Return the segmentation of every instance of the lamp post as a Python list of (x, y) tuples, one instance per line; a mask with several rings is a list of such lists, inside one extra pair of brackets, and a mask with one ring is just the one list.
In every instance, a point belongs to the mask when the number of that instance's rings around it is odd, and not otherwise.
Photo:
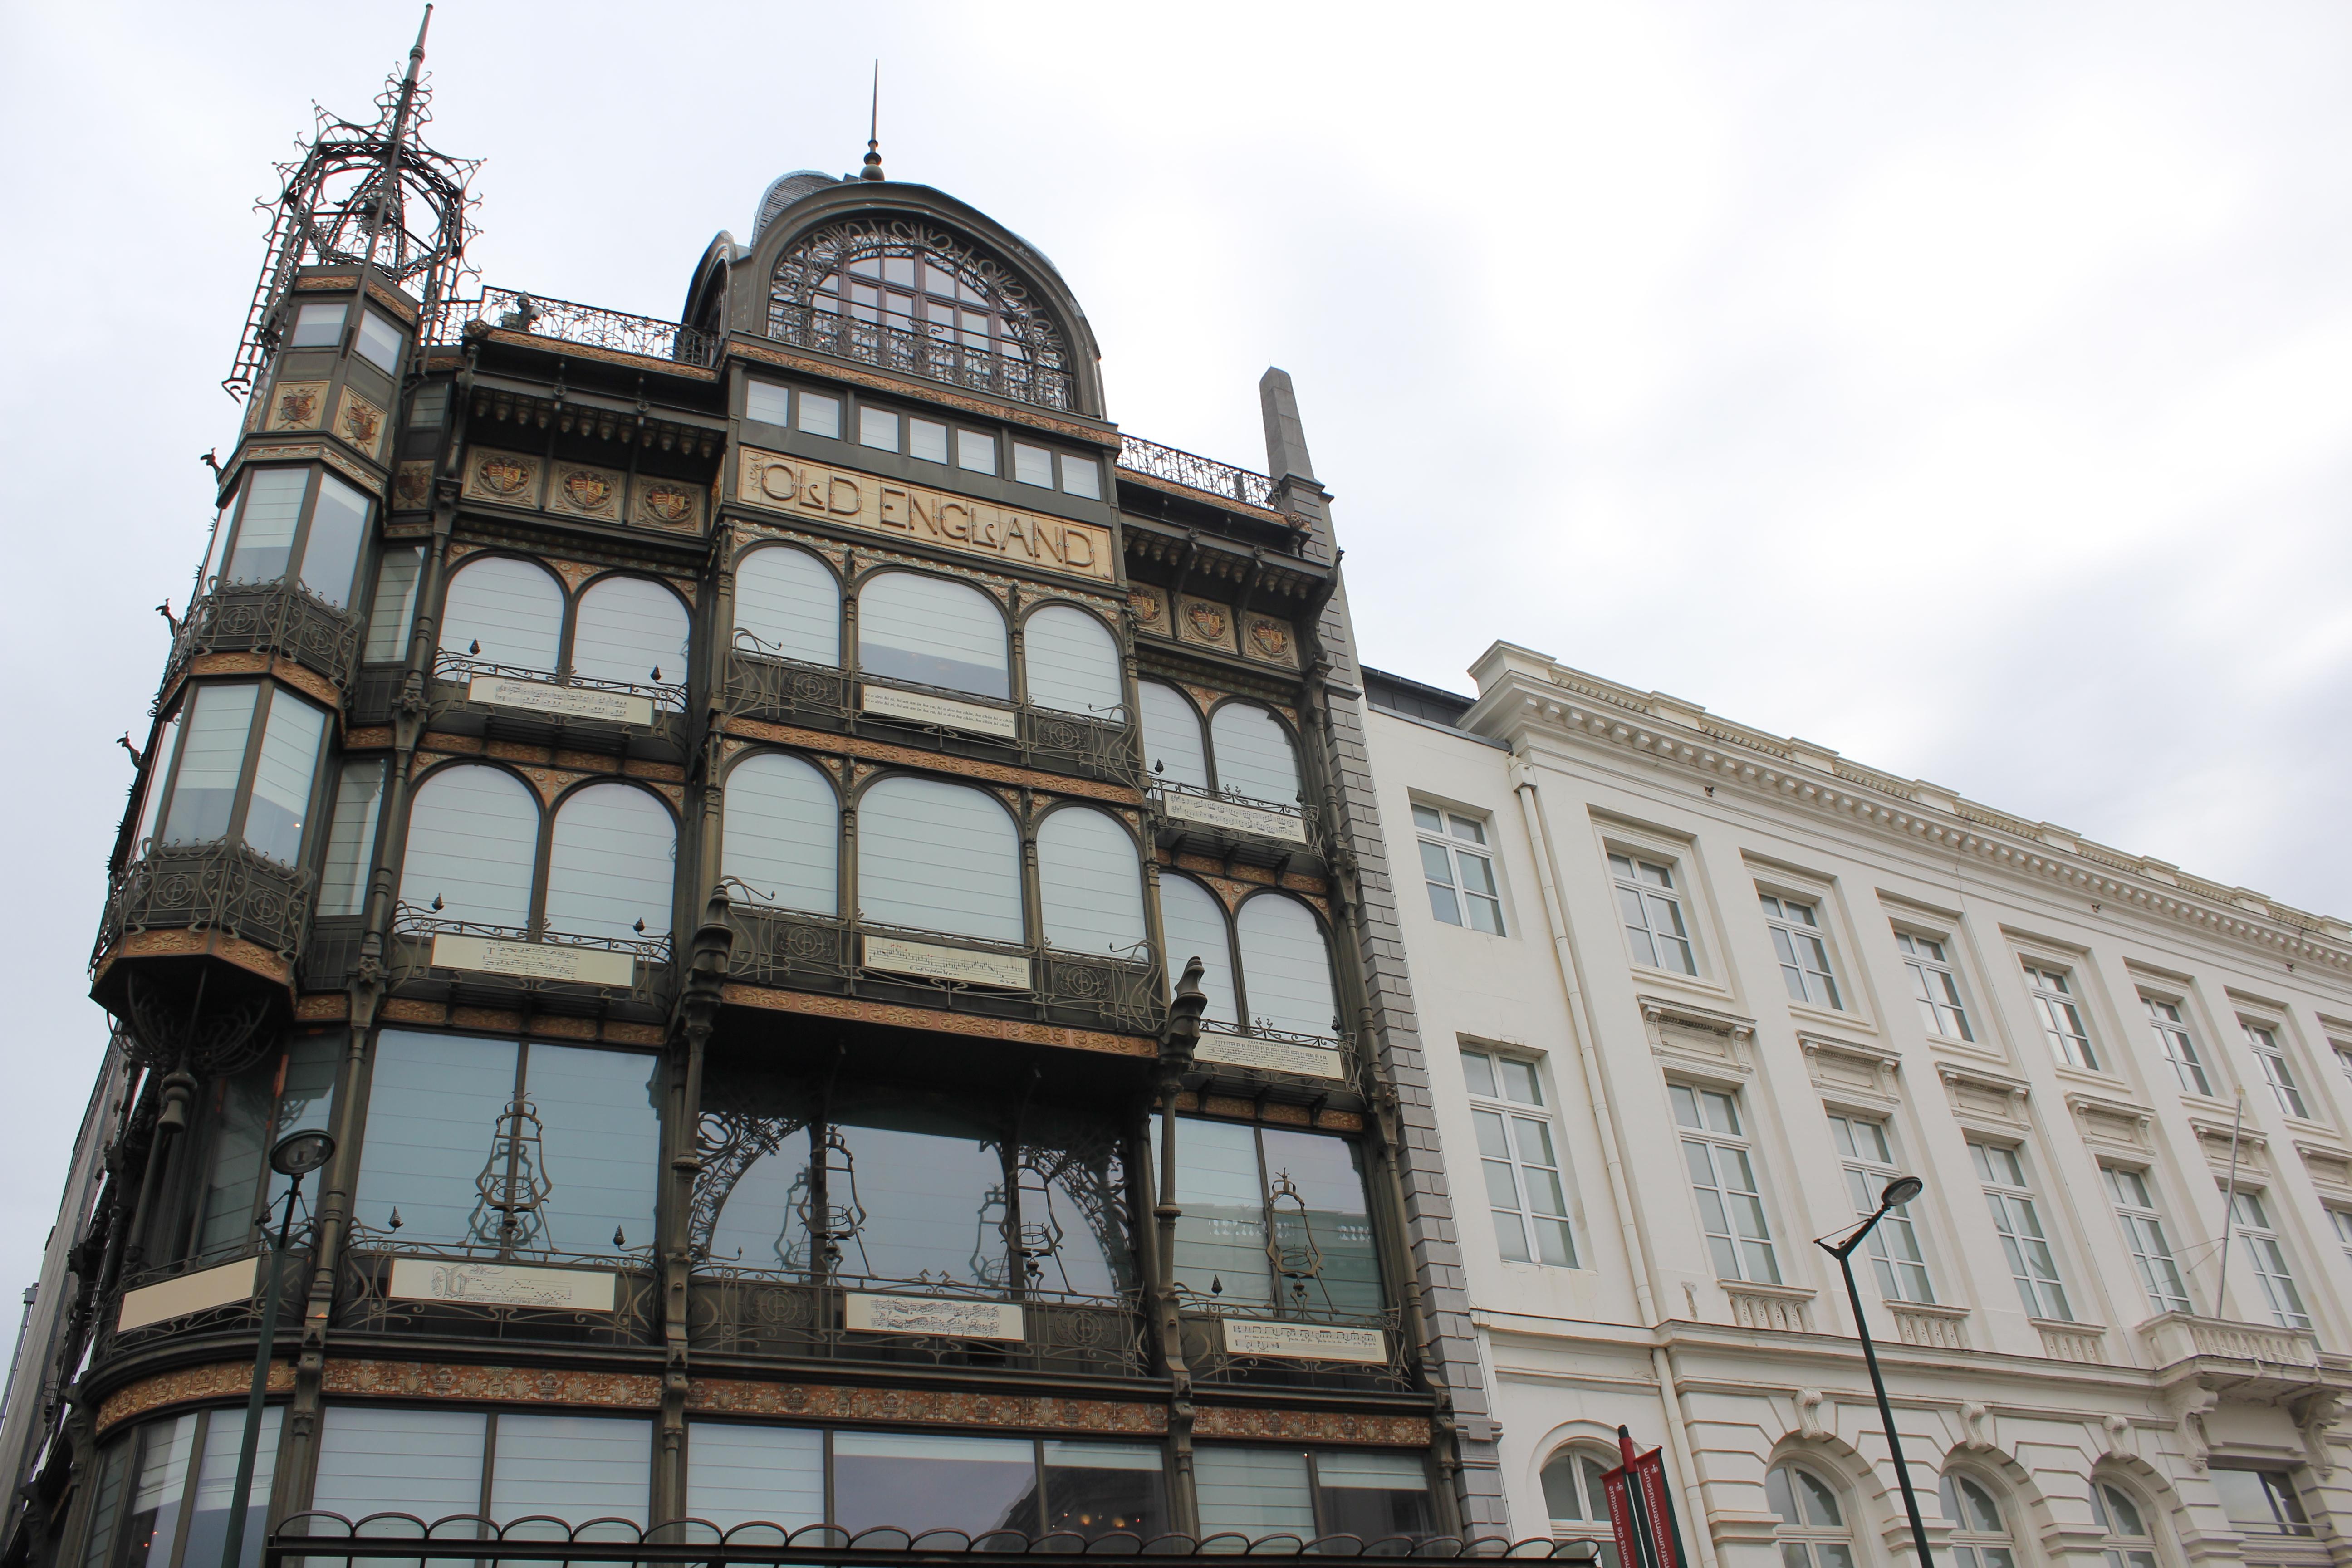
[(1887, 1394), (1866, 1322), (1850, 1260), (1852, 1254), (1889, 1211), (1914, 1200), (1924, 1190), (1925, 1181), (1914, 1175), (1902, 1175), (1889, 1182), (1882, 1191), (1879, 1205), (1840, 1243), (1833, 1245), (1826, 1238), (1817, 1238), (1816, 1243), (1839, 1261), (1898, 1481), (1921, 1568), (1933, 1568), (1927, 1539), (1896, 1430)]
[(292, 1180), (284, 1200), (279, 1229), (268, 1272), (256, 1357), (220, 1568), (238, 1568), (246, 1530), (279, 1305), (282, 1268), (289, 1243), (291, 1218), (304, 1175), (323, 1166), (334, 1154), (335, 1140), (321, 1131), (292, 1132), (271, 1147), (268, 1162), (271, 1170)]

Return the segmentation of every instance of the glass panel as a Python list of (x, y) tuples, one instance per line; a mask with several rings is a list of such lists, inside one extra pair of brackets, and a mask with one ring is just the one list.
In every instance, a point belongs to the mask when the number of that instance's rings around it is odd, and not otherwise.
[(1588, 1519), (1579, 1488), (1577, 1467), (1579, 1456), (1564, 1451), (1553, 1457), (1543, 1468), (1540, 1479), (1549, 1517), (1554, 1521), (1584, 1521)]
[(1165, 683), (1147, 680), (1138, 685), (1147, 767), (1155, 777), (1171, 783), (1205, 788), (1209, 784), (1201, 718), (1190, 700)]
[(1794, 1475), (1806, 1524), (1817, 1528), (1843, 1526), (1842, 1515), (1835, 1494), (1827, 1484), (1808, 1471), (1794, 1469)]
[(1066, 493), (1087, 499), (1101, 499), (1100, 468), (1097, 461), (1089, 458), (1080, 458), (1065, 454), (1060, 458), (1063, 490)]
[(747, 381), (745, 418), (781, 426), (789, 426), (789, 389), (784, 385), (755, 379)]
[(362, 656), (365, 662), (396, 662), (407, 658), (407, 639), (420, 581), (423, 552), (416, 548), (388, 549), (380, 564)]
[(1074, 952), (1139, 956), (1145, 942), (1141, 860), (1137, 845), (1116, 818), (1093, 808), (1066, 807), (1049, 815), (1037, 829), (1036, 847), (1045, 939), (1047, 944)]
[(520, 930), (528, 924), (540, 810), (530, 788), (504, 770), (480, 765), (446, 766), (429, 774), (412, 804), (399, 896), (415, 912)]
[(454, 1514), (478, 1514), (482, 1507), (482, 1466), (487, 1417), (479, 1412), (443, 1409), (413, 1409), (368, 1405), (329, 1404), (323, 1413), (311, 1508), (356, 1519), (379, 1510), (400, 1510), (429, 1521)]
[(246, 842), (258, 853), (291, 865), (299, 859), (327, 721), (323, 711), (279, 689), (272, 698), (243, 831)]
[(247, 685), (201, 687), (189, 698), (194, 710), (188, 714), (163, 835), (165, 842), (181, 843), (215, 840), (226, 837), (233, 810), (258, 687)]
[(394, 374), (404, 344), (403, 334), (391, 322), (374, 311), (362, 308), (355, 346), (360, 354), (388, 375)]
[(331, 473), (322, 476), (304, 547), (300, 581), (306, 588), (336, 607), (348, 606), (369, 510), (369, 498)]
[[(199, 1254), (245, 1246), (254, 1236), (266, 1152), (277, 1139), (297, 1130), (326, 1128), (343, 1045), (340, 1036), (298, 1037), (284, 1058), (268, 1060), (230, 1080), (224, 1088), (196, 1249)], [(289, 1177), (269, 1174), (269, 1200), (272, 1206), (289, 1185)]]
[(1506, 1058), (1497, 1062), (1505, 1092), (1507, 1098), (1526, 1104), (1539, 1105), (1543, 1102), (1534, 1064), (1524, 1059)]
[(491, 1154), (498, 1121), (516, 1092), (517, 1047), (509, 1041), (386, 1030), (375, 1047), (355, 1214), (356, 1221), (380, 1234), (390, 1233), (394, 1210), (402, 1220), (396, 1240), (456, 1246), (497, 1237), (497, 1215), (486, 1212), (487, 1228), (478, 1235), (475, 1219), (482, 1198), (476, 1183)]
[[(197, 1480), (194, 1510), (188, 1525), (184, 1568), (215, 1568), (222, 1563), (228, 1521), (234, 1510), (236, 1476), (239, 1462), (247, 1414), (243, 1407), (215, 1409), (208, 1424)], [(267, 1406), (259, 1426), (239, 1562), (240, 1568), (252, 1568), (258, 1563), (267, 1533), (265, 1524), (282, 1422), (282, 1406)]]
[(153, 832), (166, 792), (165, 786), (179, 734), (180, 718), (176, 713), (157, 733), (146, 762), (142, 782), (144, 794), (131, 850), (133, 857), (142, 855)]
[(194, 1447), (196, 1415), (189, 1415), (145, 1426), (140, 1432), (141, 1449), (132, 1497), (123, 1528), (124, 1568), (169, 1568), (177, 1541), (181, 1504)]
[(247, 483), (226, 577), (232, 582), (271, 582), (286, 575), (310, 469), (275, 468), (253, 470)]
[(657, 938), (669, 934), (676, 879), (676, 823), (664, 805), (647, 790), (615, 783), (589, 785), (566, 796), (558, 807), (551, 836), (544, 922), (548, 932), (627, 941), (638, 935)]
[(1195, 1477), (1202, 1534), (1231, 1530), (1255, 1536), (1282, 1531), (1310, 1539), (1318, 1534), (1306, 1455), (1299, 1450), (1235, 1447), (1203, 1442), (1195, 1448)]
[(442, 653), (549, 674), (556, 670), (565, 598), (555, 576), (537, 565), (512, 557), (494, 557), (470, 562), (452, 575), (446, 596), (439, 645)]
[[(1320, 1287), (1313, 1280), (1284, 1282), (1292, 1304), (1317, 1309), (1325, 1306), (1342, 1312), (1370, 1314), (1380, 1311), (1385, 1304), (1358, 1146), (1345, 1138), (1265, 1127), (1260, 1131), (1270, 1192), (1278, 1179), (1286, 1174), (1306, 1206), (1306, 1224), (1321, 1256)], [(1286, 1251), (1297, 1247), (1302, 1239), (1291, 1234), (1297, 1210), (1286, 1203), (1273, 1207), (1278, 1239)], [(1295, 1287), (1305, 1284), (1303, 1296)]]
[(299, 310), (293, 329), (288, 339), (289, 348), (339, 346), (348, 307), (342, 302), (316, 302), (303, 304)]
[(1339, 1033), (1328, 948), (1320, 923), (1304, 903), (1283, 894), (1259, 894), (1241, 905), (1235, 922), (1243, 962), (1244, 993), (1251, 1024), (1289, 1032), (1328, 1037)]
[(803, 432), (828, 438), (838, 438), (840, 435), (841, 405), (839, 398), (803, 392), (799, 395), (799, 429)]
[[(656, 683), (684, 685), (688, 669), (688, 614), (677, 595), (665, 586), (640, 577), (617, 576), (603, 578), (588, 588), (580, 600), (571, 662), (574, 677), (635, 684)], [(663, 705), (676, 706), (674, 696)]]
[(1047, 1439), (1043, 1446), (1046, 1531), (1071, 1531), (1091, 1539), (1117, 1531), (1135, 1532), (1148, 1540), (1170, 1529), (1162, 1475), (1162, 1454), (1149, 1445), (1078, 1442)]
[[(1180, 1117), (1177, 1126), (1178, 1176), (1175, 1201), (1182, 1211), (1177, 1222), (1174, 1252), (1174, 1279), (1181, 1288), (1206, 1296), (1219, 1284), (1218, 1300), (1240, 1305), (1264, 1305), (1272, 1302), (1269, 1261), (1265, 1251), (1265, 1203), (1254, 1129), (1246, 1124)], [(1156, 1172), (1160, 1122), (1152, 1121)]]
[(859, 800), (858, 914), (860, 919), (1009, 942), (1024, 941), (1019, 841), (1012, 819), (994, 798), (977, 789), (909, 776), (892, 776), (875, 784)]
[(1271, 712), (1254, 704), (1228, 702), (1216, 710), (1210, 726), (1219, 788), (1245, 797), (1295, 807), (1302, 791), (1295, 752), (1287, 731)]
[(832, 915), (838, 912), (839, 806), (833, 786), (818, 769), (798, 757), (777, 752), (761, 752), (746, 758), (728, 773), (724, 791), (722, 873), (744, 884), (730, 889), (730, 896), (773, 907)]
[(991, 435), (960, 428), (956, 433), (957, 465), (966, 470), (992, 475), (996, 472), (996, 442)]
[(1325, 1530), (1356, 1534), (1369, 1540), (1393, 1534), (1428, 1534), (1433, 1527), (1425, 1465), (1418, 1455), (1374, 1451), (1321, 1450), (1313, 1456)]
[(861, 591), (858, 606), (859, 665), (866, 673), (1005, 700), (1011, 696), (1006, 626), (999, 605), (981, 591), (950, 579), (892, 571), (870, 580)]
[(896, 452), (899, 444), (899, 416), (894, 412), (867, 406), (860, 406), (858, 426), (860, 445), (872, 448)]
[(833, 1435), (835, 1522), (853, 1532), (885, 1524), (918, 1532), (930, 1528), (956, 1528), (977, 1535), (989, 1529), (1010, 1528), (1034, 1532), (1038, 1529), (1037, 1472), (1034, 1447), (1028, 1440), (927, 1434), (837, 1431)]
[(1492, 1058), (1481, 1052), (1465, 1051), (1461, 1054), (1469, 1093), (1494, 1098), (1497, 1091)]
[(499, 1415), (489, 1514), (500, 1523), (529, 1515), (550, 1514), (573, 1524), (602, 1517), (622, 1517), (643, 1527), (646, 1518), (651, 1468), (652, 1425), (642, 1419), (568, 1415), (532, 1415), (505, 1412)]
[(1013, 477), (1017, 482), (1049, 489), (1054, 487), (1053, 454), (1047, 449), (1015, 441), (1013, 447), (1014, 459)]
[(851, 1209), (856, 1231), (840, 1243), (842, 1273), (885, 1280), (912, 1280), (919, 1275), (980, 1287), (1002, 1288), (1007, 1281), (1003, 1155), (992, 1131), (961, 1115), (920, 1105), (900, 1103), (841, 1110), (835, 1121), (855, 1173), (849, 1179), (829, 1178), (828, 1204)]
[(123, 1488), (137, 1435), (124, 1434), (104, 1447), (91, 1502), (88, 1532), (82, 1553), (83, 1568), (105, 1568), (110, 1558), (118, 1529)]
[(686, 1513), (708, 1521), (724, 1531), (752, 1521), (774, 1522), (789, 1530), (824, 1521), (825, 1498), (824, 1434), (816, 1429), (696, 1421), (689, 1424)]
[(1228, 930), (1223, 908), (1214, 896), (1192, 879), (1170, 871), (1160, 879), (1162, 930), (1167, 947), (1167, 983), (1171, 990), (1191, 958), (1198, 956), (1204, 963), (1201, 985), (1208, 999), (1203, 1019), (1228, 1024), (1239, 1023), (1232, 976)]
[(649, 1055), (535, 1043), (528, 1050), (525, 1089), (541, 1121), (539, 1171), (550, 1184), (541, 1244), (557, 1251), (595, 1255), (646, 1247), (654, 1241), (655, 1187), (660, 1162), (658, 1058)]
[(321, 917), (352, 916), (363, 912), (374, 847), (378, 810), (383, 794), (386, 764), (381, 758), (344, 763), (336, 789), (317, 909)]
[(1040, 707), (1118, 721), (1124, 721), (1120, 663), (1115, 640), (1100, 619), (1069, 605), (1048, 605), (1031, 615), (1024, 625), (1025, 695), (1030, 702)]
[(910, 418), (908, 422), (908, 451), (910, 456), (925, 460), (943, 464), (949, 460), (949, 428), (945, 424), (920, 418)]
[(444, 423), (451, 383), (438, 382), (421, 387), (411, 399), (410, 424), (413, 429), (438, 428)]
[(740, 646), (744, 646), (747, 633), (753, 650), (829, 667), (841, 663), (841, 607), (839, 584), (831, 571), (812, 552), (788, 547), (767, 547), (747, 552), (737, 564), (733, 620)]

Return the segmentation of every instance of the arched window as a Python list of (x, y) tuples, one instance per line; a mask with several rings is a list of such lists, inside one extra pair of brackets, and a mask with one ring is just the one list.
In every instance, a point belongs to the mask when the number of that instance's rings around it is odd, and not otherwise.
[(1004, 806), (981, 789), (903, 774), (881, 780), (860, 797), (857, 821), (859, 917), (864, 920), (1013, 943), (1024, 942), (1019, 837)]
[(564, 608), (564, 594), (556, 578), (543, 568), (513, 557), (488, 557), (469, 562), (451, 576), (446, 595), (439, 645), (444, 655), (551, 674), (557, 668)]
[(2015, 1568), (2015, 1549), (2004, 1511), (1991, 1489), (1967, 1474), (1947, 1470), (1940, 1484), (1941, 1511), (1952, 1526), (1951, 1552), (1956, 1568)]
[(832, 784), (812, 763), (784, 752), (762, 751), (741, 761), (727, 774), (723, 808), (721, 868), (724, 875), (737, 879), (749, 891), (734, 890), (755, 904), (833, 915), (838, 912), (839, 802)]
[(1814, 1472), (1785, 1461), (1770, 1469), (1767, 1478), (1768, 1500), (1781, 1521), (1775, 1532), (1784, 1568), (1853, 1568), (1853, 1535), (1834, 1488)]
[(597, 784), (574, 791), (559, 804), (551, 835), (544, 926), (553, 933), (628, 941), (639, 936), (659, 938), (669, 934), (676, 877), (676, 826), (671, 815), (650, 792), (632, 784)]
[(1252, 703), (1229, 702), (1218, 708), (1210, 723), (1217, 786), (1226, 793), (1290, 807), (1297, 805), (1302, 791), (1296, 752), (1287, 731), (1270, 710)]
[(2094, 1483), (2091, 1498), (2094, 1516), (2105, 1535), (2100, 1544), (2106, 1568), (2158, 1568), (2158, 1559), (2149, 1512), (2131, 1492), (2109, 1481), (2100, 1480)]
[(1578, 1448), (1563, 1447), (1547, 1460), (1539, 1478), (1555, 1539), (1592, 1541), (1598, 1548), (1598, 1560), (1608, 1568), (1620, 1568), (1601, 1477), (1613, 1465)]
[(1206, 748), (1199, 714), (1188, 698), (1163, 681), (1140, 681), (1139, 693), (1147, 769), (1154, 779), (1201, 788), (1209, 787)]
[(1171, 991), (1191, 958), (1198, 955), (1204, 966), (1201, 985), (1208, 999), (1203, 1016), (1208, 1021), (1237, 1026), (1239, 1020), (1234, 994), (1228, 928), (1224, 910), (1213, 893), (1188, 878), (1170, 872), (1160, 878), (1160, 888), (1162, 926), (1167, 948), (1168, 984)]
[(571, 665), (576, 678), (637, 685), (685, 685), (690, 618), (675, 592), (661, 584), (640, 577), (609, 576), (593, 583), (582, 595), (577, 609)]
[(1052, 947), (1098, 955), (1130, 952), (1146, 940), (1140, 861), (1135, 842), (1114, 816), (1092, 807), (1065, 807), (1046, 816), (1037, 832), (1037, 857), (1045, 942)]
[(984, 593), (953, 579), (891, 571), (870, 579), (860, 591), (858, 604), (858, 667), (869, 674), (1003, 700), (1011, 696), (1006, 626), (1000, 606)]
[(749, 551), (737, 563), (733, 621), (737, 646), (749, 651), (835, 667), (841, 662), (840, 586), (831, 571), (814, 553), (788, 546), (770, 546)]
[(1076, 606), (1051, 604), (1030, 615), (1024, 626), (1024, 672), (1027, 700), (1035, 706), (1117, 722), (1124, 720), (1120, 663), (1115, 640), (1100, 620)]
[(1243, 990), (1250, 1024), (1287, 1032), (1328, 1037), (1339, 1033), (1330, 956), (1323, 931), (1314, 913), (1301, 901), (1278, 892), (1255, 895), (1241, 906), (1235, 923), (1243, 964)]
[(528, 928), (541, 814), (530, 790), (512, 774), (489, 765), (445, 765), (427, 775), (412, 802), (400, 889), (400, 901), (444, 920), (471, 921), (520, 931)]

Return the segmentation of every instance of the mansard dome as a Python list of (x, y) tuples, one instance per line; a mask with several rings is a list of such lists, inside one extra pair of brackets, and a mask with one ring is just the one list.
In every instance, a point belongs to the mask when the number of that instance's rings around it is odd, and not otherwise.
[(771, 222), (791, 205), (815, 192), (843, 183), (835, 177), (816, 171), (803, 169), (785, 174), (771, 184), (761, 198), (752, 229), (752, 242), (755, 246)]

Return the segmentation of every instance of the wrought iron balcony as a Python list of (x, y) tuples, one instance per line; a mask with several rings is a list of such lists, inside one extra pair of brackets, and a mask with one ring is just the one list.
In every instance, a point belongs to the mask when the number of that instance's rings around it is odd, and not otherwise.
[(472, 1005), (515, 1006), (528, 997), (538, 1007), (575, 1013), (626, 1010), (650, 1016), (666, 1016), (672, 991), (671, 943), (667, 936), (617, 938), (506, 927), (445, 917), (428, 909), (403, 903), (395, 907), (386, 982), (393, 995)]
[(249, 942), (291, 964), (299, 955), (307, 931), (313, 894), (311, 873), (258, 854), (240, 841), (222, 840), (191, 844), (157, 844), (151, 839), (141, 847), (144, 852), (112, 879), (91, 963), (98, 970), (127, 938), (158, 929), (212, 931)]
[(1131, 1377), (1152, 1375), (1143, 1318), (1134, 1294), (1108, 1299), (1045, 1296), (992, 1298), (1019, 1310), (1023, 1337), (1018, 1340), (967, 1338), (948, 1333), (854, 1331), (846, 1327), (845, 1298), (852, 1293), (935, 1297), (945, 1302), (977, 1299), (982, 1293), (918, 1280), (820, 1284), (718, 1264), (698, 1264), (689, 1290), (688, 1344), (698, 1353), (988, 1368), (992, 1370)]
[[(493, 1249), (408, 1245), (395, 1233), (355, 1225), (352, 1243), (339, 1262), (331, 1322), (336, 1331), (356, 1333), (625, 1347), (650, 1344), (658, 1340), (656, 1277), (644, 1247), (635, 1255), (582, 1257), (541, 1251), (502, 1256)], [(530, 1270), (557, 1270), (611, 1277), (613, 1306), (607, 1310), (549, 1301), (552, 1294)], [(470, 1290), (435, 1280), (435, 1275), (467, 1271), (470, 1266), (492, 1266)], [(420, 1272), (426, 1288), (415, 1288)]]
[(439, 316), (433, 341), (446, 345), (461, 342), (465, 332), (500, 329), (565, 342), (703, 367), (715, 363), (716, 341), (709, 334), (673, 322), (509, 289), (485, 287), (479, 299), (456, 300)]
[(838, 358), (1052, 409), (1069, 411), (1075, 406), (1075, 381), (1066, 371), (968, 345), (958, 333), (943, 326), (934, 331), (904, 328), (772, 299), (767, 334), (774, 340)]
[(685, 757), (684, 683), (610, 680), (503, 665), (445, 650), (436, 657), (431, 694), (433, 728), (574, 749), (618, 751), (651, 759), (678, 761)]
[(1147, 797), (1158, 820), (1157, 837), (1162, 848), (1182, 849), (1262, 865), (1282, 865), (1298, 858), (1319, 859), (1322, 844), (1318, 810), (1301, 801), (1280, 803), (1155, 777), (1148, 781)]
[(1129, 471), (1266, 510), (1274, 510), (1275, 482), (1270, 477), (1129, 435), (1122, 435), (1118, 466)]
[[(268, 1268), (268, 1245), (257, 1236), (251, 1246), (236, 1250), (218, 1250), (134, 1274), (123, 1279), (101, 1311), (101, 1331), (91, 1353), (92, 1365), (156, 1344), (204, 1335), (248, 1335), (257, 1331), (265, 1302), (261, 1288)], [(310, 1275), (312, 1222), (305, 1222), (289, 1239), (289, 1258), (281, 1269), (278, 1292), (281, 1321), (298, 1321)], [(172, 1288), (182, 1281), (192, 1287), (182, 1295), (205, 1303), (173, 1310), (127, 1329), (120, 1326), (126, 1298), (137, 1305), (158, 1301), (169, 1309)], [(197, 1277), (243, 1265), (252, 1270), (247, 1292), (223, 1302)]]
[[(1181, 1303), (1181, 1342), (1187, 1367), (1199, 1383), (1234, 1386), (1274, 1386), (1370, 1392), (1406, 1392), (1415, 1387), (1399, 1310), (1391, 1308), (1375, 1315), (1291, 1310), (1243, 1304), (1187, 1291)], [(1307, 1331), (1339, 1331), (1360, 1340), (1377, 1333), (1380, 1353), (1361, 1358), (1319, 1360), (1305, 1353), (1265, 1354), (1238, 1347), (1227, 1325), (1245, 1324)]]
[(218, 652), (260, 652), (283, 656), (322, 676), (340, 688), (350, 680), (362, 636), (362, 620), (354, 611), (328, 603), (292, 578), (267, 583), (229, 583), (215, 577), (190, 606), (177, 631), (163, 684), (167, 689), (200, 656)]
[[(1032, 1019), (1068, 1026), (1133, 1035), (1156, 1034), (1164, 1011), (1158, 969), (1151, 963), (1072, 953), (1039, 945), (1019, 945), (770, 908), (748, 900), (759, 893), (736, 881), (741, 896), (730, 901), (729, 918), (737, 936), (729, 963), (730, 977), (757, 985), (840, 994), (881, 996), (941, 1010)], [(875, 964), (871, 944), (877, 941), (969, 959), (975, 974), (993, 965), (1027, 977), (1025, 985), (923, 973)]]

